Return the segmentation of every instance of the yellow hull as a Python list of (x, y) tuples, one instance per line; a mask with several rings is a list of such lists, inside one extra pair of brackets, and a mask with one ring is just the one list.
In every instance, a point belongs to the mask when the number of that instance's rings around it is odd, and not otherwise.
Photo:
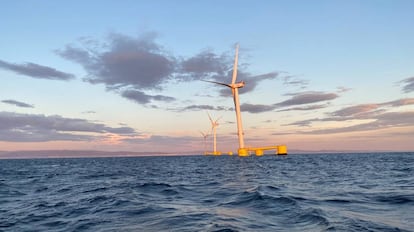
[(238, 151), (238, 155), (241, 157), (246, 157), (251, 155), (249, 154), (253, 151), (256, 156), (262, 156), (264, 155), (264, 151), (269, 150), (275, 150), (275, 154), (278, 155), (287, 155), (287, 146), (285, 145), (281, 145), (277, 146), (274, 146), (258, 147), (240, 148)]

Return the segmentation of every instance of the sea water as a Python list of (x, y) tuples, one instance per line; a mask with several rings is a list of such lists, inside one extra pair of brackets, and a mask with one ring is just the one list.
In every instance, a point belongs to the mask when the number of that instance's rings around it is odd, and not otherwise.
[(414, 231), (414, 153), (363, 153), (357, 154), (304, 154), (300, 155), (251, 157), (223, 156), (196, 156), (108, 158), (80, 158), (0, 160), (0, 231)]

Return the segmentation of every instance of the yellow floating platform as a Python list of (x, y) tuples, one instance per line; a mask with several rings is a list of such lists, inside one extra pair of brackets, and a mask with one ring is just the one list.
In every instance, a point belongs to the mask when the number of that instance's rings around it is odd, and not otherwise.
[(250, 156), (251, 152), (255, 152), (253, 153), (257, 156), (262, 156), (264, 155), (264, 151), (269, 150), (275, 150), (275, 154), (278, 155), (287, 155), (287, 146), (285, 145), (279, 145), (277, 146), (272, 146), (260, 147), (256, 147), (240, 148), (238, 151), (238, 155), (242, 157)]
[(204, 152), (204, 155), (208, 155), (219, 156), (223, 154), (226, 154), (231, 156), (232, 154), (233, 156), (233, 152), (229, 151), (231, 152), (225, 152), (223, 153), (219, 151), (215, 151), (217, 152)]

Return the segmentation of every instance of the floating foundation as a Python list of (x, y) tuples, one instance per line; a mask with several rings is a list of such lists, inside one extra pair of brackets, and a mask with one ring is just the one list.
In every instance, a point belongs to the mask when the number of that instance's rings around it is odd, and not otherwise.
[(204, 155), (208, 155), (219, 156), (222, 154), (220, 151), (215, 151), (217, 152), (205, 152)]
[(226, 154), (232, 156), (233, 154), (233, 152), (229, 151), (231, 152), (225, 152), (223, 153), (219, 151), (215, 151), (217, 152), (204, 152), (204, 155), (208, 155), (219, 156), (223, 154)]
[(258, 156), (262, 156), (264, 155), (264, 151), (269, 150), (275, 150), (275, 154), (278, 155), (287, 155), (287, 146), (285, 145), (277, 145), (279, 146), (274, 146), (258, 147), (254, 147), (242, 148), (238, 149), (238, 156), (244, 157), (249, 156), (254, 152), (255, 155)]

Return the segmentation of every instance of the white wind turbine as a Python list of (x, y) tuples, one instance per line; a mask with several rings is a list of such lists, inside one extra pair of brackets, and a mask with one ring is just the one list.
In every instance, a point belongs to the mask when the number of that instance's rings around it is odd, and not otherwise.
[(219, 125), (219, 123), (218, 122), (221, 117), (220, 117), (215, 120), (212, 119), (209, 113), (207, 113), (212, 126), (213, 136), (213, 155), (218, 155), (219, 153), (217, 152), (216, 139), (216, 129)]
[(204, 143), (204, 148), (203, 146), (204, 152), (204, 154), (208, 153), (206, 151), (206, 141), (209, 135), (208, 133), (205, 133), (201, 131), (199, 131), (200, 133), (203, 137)]
[(247, 154), (247, 150), (245, 149), (244, 140), (243, 130), (241, 116), (239, 97), (239, 94), (238, 89), (244, 87), (246, 82), (242, 81), (236, 83), (237, 76), (238, 54), (239, 46), (237, 43), (236, 48), (235, 57), (233, 69), (232, 82), (229, 84), (212, 81), (206, 81), (213, 83), (225, 86), (231, 88), (234, 102), (235, 106), (237, 125), (238, 136), (239, 144), (239, 155), (245, 155)]

